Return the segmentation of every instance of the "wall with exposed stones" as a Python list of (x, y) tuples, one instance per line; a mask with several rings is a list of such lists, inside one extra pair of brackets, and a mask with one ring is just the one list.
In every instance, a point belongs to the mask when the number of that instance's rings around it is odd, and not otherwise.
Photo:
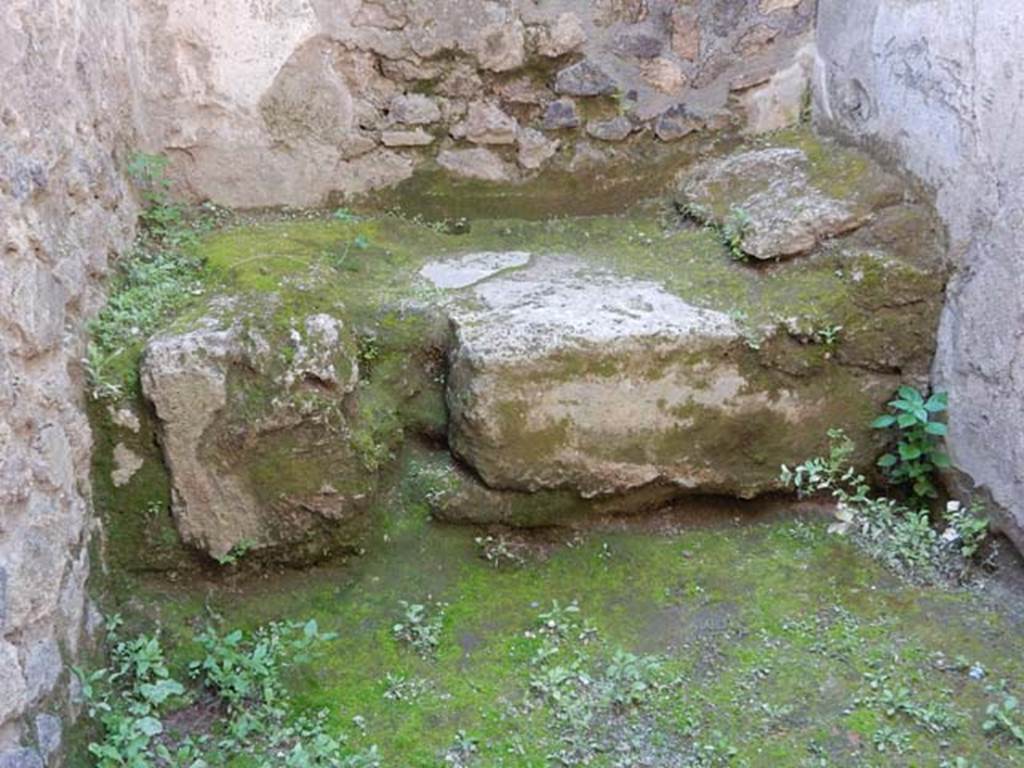
[(147, 1), (9, 0), (0, 15), (0, 223), (0, 767), (58, 765), (62, 729), (75, 710), (68, 664), (79, 655), (89, 617), (85, 583), (88, 574), (90, 433), (83, 412), (82, 360), (86, 321), (98, 309), (111, 261), (129, 245), (136, 209), (121, 172), (131, 147), (167, 153), (182, 192), (236, 206), (321, 204), (330, 198), (395, 184), (425, 166), (468, 178), (515, 182), (581, 155), (601, 158), (603, 146), (676, 141), (697, 130), (731, 125), (760, 131), (797, 118), (806, 90), (814, 0), (691, 0), (504, 0), (341, 0), (151, 0)]
[(111, 259), (130, 239), (135, 209), (122, 181), (112, 149), (130, 143), (127, 128), (133, 122), (129, 100), (130, 30), (125, 3), (66, 0), (7, 0), (0, 11), (0, 252), (0, 767), (29, 768), (57, 763), (64, 724), (74, 709), (69, 700), (70, 674), (65, 664), (78, 656), (89, 618), (84, 587), (88, 571), (90, 433), (83, 411), (81, 366), (85, 320), (102, 301), (101, 287)]
[(146, 132), (150, 149), (170, 154), (173, 173), (191, 196), (234, 206), (321, 205), (333, 194), (359, 193), (399, 183), (420, 169), (442, 168), (457, 176), (490, 181), (518, 181), (551, 166), (572, 166), (574, 156), (599, 157), (624, 141), (673, 142), (703, 128), (743, 127), (764, 131), (797, 119), (806, 89), (814, 0), (343, 0), (225, 0), (212, 5), (202, 0), (153, 0), (140, 9), (146, 86)]
[(990, 495), (1004, 512), (999, 522), (1020, 548), (1024, 549), (1024, 352), (1024, 144), (1020, 140), (1024, 107), (1024, 73), (1020, 58), (1024, 6), (1002, 0), (952, 0), (948, 2), (869, 0), (853, 4), (839, 0), (820, 0), (818, 28), (817, 96), (821, 125), (852, 138), (904, 166), (935, 189), (938, 208), (949, 229), (955, 278), (948, 289), (933, 377), (936, 385), (950, 392), (950, 452), (964, 485), (974, 484)]
[(934, 188), (949, 227), (957, 273), (944, 314), (934, 378), (951, 392), (951, 451), (956, 465), (1010, 512), (1004, 526), (1024, 548), (1024, 283), (1019, 233), (1024, 230), (1024, 146), (1018, 140), (1024, 88), (1016, 57), (1024, 10), (1004, 0), (819, 0), (743, 0), (146, 0), (6, 0), (0, 13), (0, 509), (0, 768), (58, 765), (62, 728), (74, 711), (67, 662), (79, 655), (90, 617), (84, 585), (88, 574), (90, 433), (83, 414), (81, 360), (85, 323), (100, 303), (111, 259), (127, 247), (136, 210), (119, 169), (130, 146), (168, 154), (181, 192), (235, 206), (312, 205), (398, 183), (425, 169), (486, 181), (519, 182), (584, 157), (608, 157), (623, 146), (681, 142), (695, 132), (723, 129), (766, 131), (797, 119), (803, 106), (817, 24), (816, 90), (820, 123), (900, 162)]

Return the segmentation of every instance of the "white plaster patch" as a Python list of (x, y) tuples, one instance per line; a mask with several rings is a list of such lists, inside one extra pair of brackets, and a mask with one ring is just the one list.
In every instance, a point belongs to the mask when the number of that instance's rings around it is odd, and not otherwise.
[(111, 474), (111, 479), (115, 487), (122, 487), (127, 484), (144, 463), (144, 459), (121, 443), (119, 443), (114, 447), (113, 458), (115, 467)]
[(470, 254), (454, 260), (433, 262), (426, 265), (420, 270), (420, 275), (426, 278), (436, 287), (449, 290), (469, 287), (506, 270), (525, 266), (529, 263), (531, 256), (528, 252), (514, 251), (512, 252), (483, 252)]

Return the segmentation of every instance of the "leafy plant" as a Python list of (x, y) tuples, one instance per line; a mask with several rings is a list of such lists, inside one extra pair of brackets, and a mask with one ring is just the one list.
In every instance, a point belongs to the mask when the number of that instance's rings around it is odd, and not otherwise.
[(939, 701), (932, 700), (925, 703), (915, 699), (910, 686), (902, 680), (898, 679), (892, 670), (881, 670), (876, 672), (870, 672), (865, 675), (870, 691), (868, 695), (858, 700), (858, 704), (873, 708), (891, 718), (902, 716), (910, 720), (923, 729), (935, 735), (956, 729), (957, 719), (946, 705)]
[(117, 399), (123, 394), (123, 387), (117, 376), (116, 365), (120, 349), (107, 350), (92, 342), (87, 345), (86, 357), (83, 361), (89, 383), (91, 395), (94, 399)]
[(752, 225), (752, 218), (747, 210), (738, 206), (733, 206), (720, 223), (715, 221), (715, 217), (710, 210), (696, 203), (688, 202), (679, 207), (679, 211), (684, 218), (694, 221), (715, 232), (723, 245), (734, 260), (741, 261), (748, 261), (748, 255), (743, 248), (743, 240), (749, 232)]
[(503, 566), (518, 567), (525, 563), (525, 559), (516, 543), (499, 534), (476, 537), (474, 540), (481, 558), (497, 569)]
[(620, 708), (645, 703), (656, 686), (661, 664), (660, 660), (651, 656), (641, 656), (618, 649), (605, 670), (605, 691), (610, 702)]
[(419, 697), (427, 687), (427, 681), (420, 679), (409, 679), (406, 675), (388, 672), (383, 682), (384, 690), (383, 697), (387, 700), (396, 702), (413, 700)]
[(84, 362), (93, 397), (100, 399), (115, 399), (122, 396), (136, 369), (126, 357), (127, 352), (151, 334), (165, 317), (202, 291), (198, 279), (203, 263), (191, 252), (199, 233), (209, 226), (215, 210), (207, 208), (192, 223), (186, 220), (184, 208), (172, 202), (169, 196), (170, 182), (165, 178), (166, 158), (150, 155), (136, 154), (128, 164), (128, 173), (139, 187), (146, 206), (140, 217), (142, 232), (130, 253), (118, 263), (106, 305), (89, 327), (91, 339)]
[[(259, 768), (379, 768), (380, 760), (375, 747), (357, 752), (347, 749), (343, 735), (328, 732), (326, 711), (289, 718), (292, 707), (280, 673), (291, 665), (308, 661), (315, 649), (335, 635), (320, 632), (315, 621), (273, 623), (248, 634), (236, 629), (223, 635), (209, 628), (195, 639), (205, 655), (190, 665), (192, 675), (203, 683), (204, 693), (189, 691), (171, 676), (158, 636), (142, 634), (128, 641), (119, 637), (120, 618), (108, 619), (108, 640), (112, 643), (109, 667), (87, 673), (76, 669), (89, 715), (100, 725), (101, 737), (88, 745), (98, 768), (203, 768), (244, 763)], [(213, 696), (228, 719), (216, 719), (205, 733), (182, 736), (167, 726), (165, 716), (198, 698)]]
[(951, 466), (948, 457), (940, 448), (940, 441), (947, 433), (947, 426), (935, 418), (947, 409), (947, 394), (942, 392), (934, 393), (926, 399), (916, 388), (903, 386), (898, 389), (896, 398), (888, 403), (891, 413), (880, 416), (871, 425), (877, 429), (897, 429), (895, 451), (883, 454), (877, 462), (892, 482), (898, 485), (907, 485), (916, 499), (923, 502), (938, 496), (933, 478), (935, 470)]
[(280, 719), (284, 713), (283, 705), (286, 698), (281, 673), (286, 667), (308, 660), (313, 645), (333, 639), (336, 635), (320, 632), (315, 619), (303, 624), (292, 622), (273, 622), (249, 635), (238, 629), (222, 635), (210, 626), (197, 637), (196, 641), (205, 653), (205, 657), (189, 665), (190, 676), (199, 680), (225, 703), (230, 719), (228, 730), (232, 738), (243, 739), (266, 728), (268, 723)]
[(154, 635), (141, 635), (129, 641), (119, 638), (120, 618), (115, 616), (108, 621), (108, 638), (112, 641), (111, 666), (88, 674), (76, 667), (74, 671), (79, 680), (88, 715), (100, 723), (103, 735), (101, 740), (90, 743), (87, 750), (96, 758), (96, 768), (149, 768), (155, 764), (152, 759), (166, 750), (154, 741), (164, 730), (160, 713), (167, 703), (184, 696), (185, 687), (170, 676), (158, 637)]
[(433, 657), (439, 645), (444, 616), (445, 604), (439, 603), (418, 604), (401, 601), (403, 612), (402, 620), (393, 625), (392, 634), (397, 640), (410, 646), (423, 658)]
[(830, 350), (834, 350), (840, 339), (840, 335), (843, 329), (841, 325), (832, 324), (819, 327), (814, 331), (814, 337), (817, 342)]
[(177, 247), (188, 244), (194, 244), (198, 233), (190, 227), (185, 226), (185, 207), (171, 199), (170, 192), (171, 183), (166, 174), (168, 160), (165, 156), (140, 153), (136, 153), (129, 161), (127, 168), (128, 173), (139, 189), (145, 204), (140, 220), (146, 232), (153, 238), (168, 246)]
[(550, 637), (563, 639), (569, 637), (571, 633), (579, 627), (577, 619), (580, 613), (579, 605), (575, 600), (564, 606), (555, 599), (550, 609), (539, 615), (539, 632)]
[(1020, 745), (1024, 747), (1024, 713), (1017, 698), (1008, 694), (1004, 694), (1002, 701), (989, 704), (986, 710), (986, 719), (983, 723), (982, 728), (987, 733), (1003, 733), (1009, 736)]
[(451, 746), (447, 750), (444, 757), (445, 764), (457, 768), (462, 768), (469, 765), (478, 751), (478, 739), (471, 736), (465, 731), (461, 729), (457, 731)]
[(236, 564), (255, 546), (255, 542), (247, 539), (243, 539), (232, 546), (228, 552), (222, 555), (213, 557), (220, 566), (232, 566)]
[(739, 261), (746, 261), (749, 257), (743, 247), (743, 240), (749, 232), (752, 225), (752, 220), (749, 213), (741, 207), (733, 207), (724, 219), (718, 230), (722, 241), (733, 259)]
[(893, 753), (901, 755), (905, 753), (910, 747), (910, 736), (905, 730), (888, 725), (882, 725), (872, 734), (872, 741), (877, 751), (881, 753)]
[(945, 520), (948, 525), (943, 537), (958, 546), (961, 554), (965, 558), (971, 558), (977, 553), (988, 534), (989, 522), (983, 514), (983, 506), (978, 502), (974, 502), (966, 510), (959, 501), (954, 500), (947, 503), (945, 514)]

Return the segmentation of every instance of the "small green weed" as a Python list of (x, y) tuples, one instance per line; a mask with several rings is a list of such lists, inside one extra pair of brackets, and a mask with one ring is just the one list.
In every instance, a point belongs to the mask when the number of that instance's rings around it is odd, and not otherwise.
[(966, 560), (977, 554), (988, 535), (989, 522), (984, 515), (984, 506), (976, 500), (965, 510), (961, 502), (954, 500), (947, 503), (944, 518), (948, 526), (942, 538), (952, 540), (959, 548), (960, 553)]
[(481, 558), (496, 568), (504, 567), (519, 567), (525, 564), (525, 558), (522, 552), (522, 548), (502, 534), (477, 537), (474, 540)]
[[(247, 764), (263, 768), (374, 768), (381, 765), (375, 747), (359, 753), (347, 750), (343, 737), (328, 732), (326, 712), (289, 717), (293, 706), (281, 678), (284, 669), (308, 661), (317, 647), (335, 637), (319, 631), (314, 620), (303, 624), (288, 622), (272, 623), (250, 634), (237, 630), (222, 635), (210, 627), (195, 638), (205, 656), (189, 665), (192, 677), (200, 681), (204, 691), (189, 690), (170, 674), (158, 636), (144, 634), (127, 641), (118, 636), (120, 620), (113, 616), (108, 622), (111, 666), (88, 674), (76, 669), (89, 715), (100, 725), (101, 737), (88, 745), (98, 768), (205, 768), (236, 763), (239, 757), (255, 761)], [(225, 714), (203, 733), (180, 734), (166, 724), (168, 715), (212, 695)]]
[(345, 223), (356, 223), (360, 221), (360, 217), (352, 211), (350, 209), (342, 207), (342, 208), (335, 209), (331, 215), (331, 218), (337, 221)]
[(816, 329), (814, 333), (814, 337), (816, 342), (828, 348), (830, 351), (835, 349), (838, 345), (843, 326), (834, 324), (822, 326)]
[(132, 250), (119, 264), (112, 280), (107, 305), (89, 325), (91, 339), (83, 362), (90, 382), (92, 397), (99, 399), (116, 399), (122, 396), (136, 374), (134, 366), (126, 365), (122, 359), (127, 350), (145, 340), (165, 317), (203, 291), (198, 279), (204, 264), (192, 253), (200, 234), (211, 226), (213, 210), (204, 210), (201, 215), (189, 221), (182, 206), (171, 202), (169, 195), (170, 182), (165, 178), (166, 158), (141, 154), (133, 157), (128, 168), (129, 174), (139, 187), (146, 207), (140, 216), (141, 233)]
[(400, 702), (406, 702), (418, 699), (428, 687), (427, 681), (416, 678), (410, 679), (405, 675), (388, 672), (382, 682), (384, 689), (383, 698), (389, 701)]
[[(860, 547), (893, 569), (911, 578), (929, 581), (963, 575), (968, 566), (968, 558), (977, 551), (982, 539), (976, 523), (957, 517), (957, 524), (964, 526), (964, 532), (951, 536), (940, 536), (932, 525), (927, 511), (906, 506), (891, 499), (873, 496), (865, 478), (848, 464), (856, 448), (842, 430), (829, 430), (830, 448), (828, 457), (815, 457), (792, 469), (783, 465), (780, 479), (785, 485), (795, 488), (801, 496), (827, 491), (838, 503), (835, 514), (836, 520), (828, 529), (832, 533), (851, 534)], [(963, 535), (969, 536), (970, 544), (965, 548), (961, 543)]]
[(720, 223), (715, 221), (714, 215), (707, 209), (696, 203), (688, 202), (678, 208), (679, 212), (683, 218), (698, 223), (715, 232), (723, 245), (734, 260), (744, 262), (748, 260), (749, 256), (743, 247), (743, 240), (750, 231), (753, 223), (749, 212), (741, 207), (733, 206)]
[(222, 635), (210, 627), (197, 636), (196, 641), (206, 654), (204, 658), (190, 664), (189, 673), (226, 704), (230, 720), (228, 731), (230, 737), (242, 741), (251, 734), (265, 729), (268, 723), (283, 718), (286, 694), (280, 675), (286, 667), (309, 660), (313, 645), (334, 639), (334, 635), (320, 633), (315, 620), (303, 624), (288, 622), (274, 622), (250, 635), (238, 630)]
[(113, 768), (120, 765), (129, 768), (149, 768), (155, 755), (169, 760), (170, 754), (156, 739), (165, 731), (160, 717), (165, 708), (175, 702), (182, 703), (185, 692), (184, 685), (171, 678), (158, 637), (154, 635), (141, 635), (131, 640), (121, 639), (118, 635), (121, 620), (115, 616), (108, 621), (108, 636), (112, 642), (111, 666), (88, 674), (76, 668), (75, 673), (80, 681), (88, 715), (100, 724), (104, 739), (89, 744), (88, 750), (96, 759), (96, 768)]
[(991, 734), (1005, 734), (1024, 747), (1024, 713), (1017, 698), (1005, 693), (1000, 701), (989, 704), (986, 710), (986, 717), (982, 727), (985, 732)]
[(935, 418), (947, 409), (947, 395), (942, 392), (935, 393), (926, 399), (917, 389), (909, 386), (901, 386), (896, 396), (888, 405), (891, 413), (880, 416), (871, 425), (877, 429), (896, 429), (895, 451), (886, 453), (878, 459), (878, 464), (893, 484), (908, 486), (914, 498), (923, 503), (937, 497), (938, 493), (933, 478), (936, 469), (948, 468), (950, 464), (948, 457), (940, 448), (940, 441), (947, 433), (947, 426)]
[(392, 633), (396, 640), (410, 647), (423, 658), (430, 658), (435, 655), (440, 642), (446, 604), (429, 602), (424, 604), (401, 601), (403, 611), (402, 620), (393, 625)]
[(232, 546), (230, 550), (223, 555), (214, 558), (220, 566), (232, 566), (236, 564), (255, 546), (255, 542), (247, 539), (243, 539)]
[(738, 207), (733, 207), (723, 221), (718, 230), (722, 241), (732, 258), (737, 261), (743, 262), (748, 260), (749, 256), (743, 247), (743, 240), (752, 227), (752, 220), (750, 215), (745, 209)]

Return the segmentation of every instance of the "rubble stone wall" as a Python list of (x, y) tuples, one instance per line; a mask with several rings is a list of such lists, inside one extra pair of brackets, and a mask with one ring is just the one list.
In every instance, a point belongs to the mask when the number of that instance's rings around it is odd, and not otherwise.
[(674, 142), (702, 128), (720, 129), (731, 123), (760, 132), (797, 119), (806, 89), (815, 0), (342, 0), (225, 0), (212, 6), (204, 0), (153, 0), (140, 9), (149, 149), (168, 153), (183, 193), (238, 207), (322, 204), (329, 198), (391, 186), (426, 168), (443, 168), (458, 177), (513, 183), (580, 154), (592, 156), (624, 141)]
[(120, 173), (121, 148), (132, 144), (131, 26), (125, 3), (70, 0), (7, 0), (0, 11), (0, 409), (0, 767), (17, 768), (58, 764), (64, 726), (74, 713), (68, 664), (77, 658), (90, 620), (85, 589), (91, 521), (89, 502), (90, 431), (83, 410), (82, 366), (86, 320), (102, 302), (102, 286), (113, 259), (130, 241), (136, 209)]

